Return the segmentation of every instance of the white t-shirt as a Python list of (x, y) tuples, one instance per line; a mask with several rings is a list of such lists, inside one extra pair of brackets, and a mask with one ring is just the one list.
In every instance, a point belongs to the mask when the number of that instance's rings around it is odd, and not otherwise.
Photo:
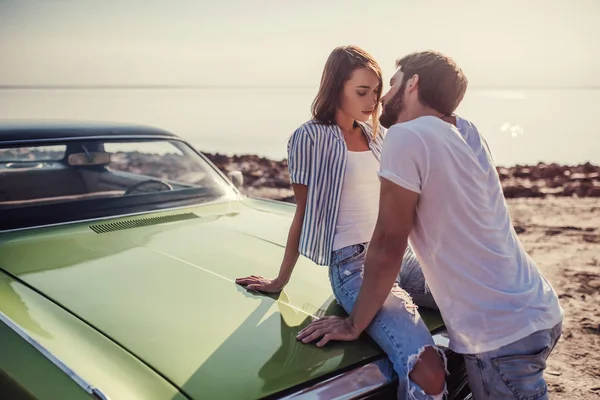
[(563, 313), (554, 290), (523, 248), (513, 227), (498, 176), (486, 143), (473, 124), (459, 118), (457, 123), (463, 134), (451, 124), (432, 116), (424, 116), (408, 122), (394, 125), (389, 129), (384, 142), (379, 176), (420, 195), (409, 240), (421, 265), (428, 285), (439, 307), (450, 337), (450, 348), (457, 353), (470, 354), (486, 352), (514, 342), (537, 331), (551, 328), (561, 321)]
[(379, 203), (380, 185), (377, 175), (379, 168), (379, 162), (371, 150), (357, 152), (347, 151), (347, 160), (341, 194), (338, 214), (336, 222), (333, 251), (352, 245), (370, 241), (377, 221)]

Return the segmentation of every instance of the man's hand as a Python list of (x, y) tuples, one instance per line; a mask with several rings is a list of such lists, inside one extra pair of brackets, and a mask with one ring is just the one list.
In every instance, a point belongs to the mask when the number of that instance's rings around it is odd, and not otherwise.
[(329, 316), (318, 319), (299, 332), (296, 338), (304, 343), (309, 343), (319, 338), (323, 338), (316, 344), (318, 347), (322, 347), (332, 340), (351, 341), (358, 339), (360, 333), (352, 324), (349, 318), (345, 318), (334, 316)]

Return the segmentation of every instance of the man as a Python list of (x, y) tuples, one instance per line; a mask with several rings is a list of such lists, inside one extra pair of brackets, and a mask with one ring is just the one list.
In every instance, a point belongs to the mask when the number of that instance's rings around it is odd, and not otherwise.
[[(427, 51), (410, 54), (397, 62), (398, 69), (390, 82), (391, 88), (382, 99), (383, 109), (379, 122), (388, 129), (384, 143), (380, 170), (381, 190), (379, 216), (365, 262), (363, 284), (351, 315), (347, 318), (330, 317), (316, 321), (300, 332), (298, 338), (306, 342), (322, 337), (319, 346), (331, 340), (354, 340), (363, 332), (377, 313), (391, 289), (409, 238), (449, 332), (451, 350), (465, 355), (469, 383), (475, 399), (547, 399), (547, 389), (543, 374), (546, 360), (561, 335), (563, 312), (555, 292), (523, 248), (512, 225), (508, 209), (490, 152), (474, 125), (460, 118), (450, 118), (465, 94), (467, 80), (453, 60), (437, 52)], [(448, 120), (467, 125), (463, 136)]]

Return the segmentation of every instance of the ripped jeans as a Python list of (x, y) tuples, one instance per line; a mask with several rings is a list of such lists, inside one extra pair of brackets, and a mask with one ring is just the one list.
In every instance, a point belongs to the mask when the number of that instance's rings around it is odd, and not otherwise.
[[(398, 399), (442, 399), (441, 394), (437, 396), (427, 395), (416, 383), (411, 381), (408, 376), (423, 349), (428, 346), (436, 347), (433, 338), (414, 305), (438, 309), (432, 296), (426, 289), (425, 280), (418, 262), (411, 249), (407, 247), (402, 264), (401, 271), (388, 298), (366, 331), (387, 355), (393, 367), (385, 366), (383, 372), (393, 378), (398, 377)], [(336, 298), (347, 313), (351, 312), (358, 296), (363, 279), (363, 269), (368, 243), (346, 246), (333, 252), (329, 273), (331, 284)]]

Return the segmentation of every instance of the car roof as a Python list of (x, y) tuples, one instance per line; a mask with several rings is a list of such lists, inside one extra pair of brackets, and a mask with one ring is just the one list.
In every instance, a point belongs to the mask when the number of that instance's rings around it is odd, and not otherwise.
[(89, 138), (104, 137), (116, 138), (121, 137), (136, 138), (169, 138), (181, 140), (177, 135), (162, 129), (154, 127), (142, 125), (118, 123), (73, 122), (55, 121), (0, 121), (0, 144), (11, 143), (19, 143), (35, 141), (49, 141), (83, 139)]

